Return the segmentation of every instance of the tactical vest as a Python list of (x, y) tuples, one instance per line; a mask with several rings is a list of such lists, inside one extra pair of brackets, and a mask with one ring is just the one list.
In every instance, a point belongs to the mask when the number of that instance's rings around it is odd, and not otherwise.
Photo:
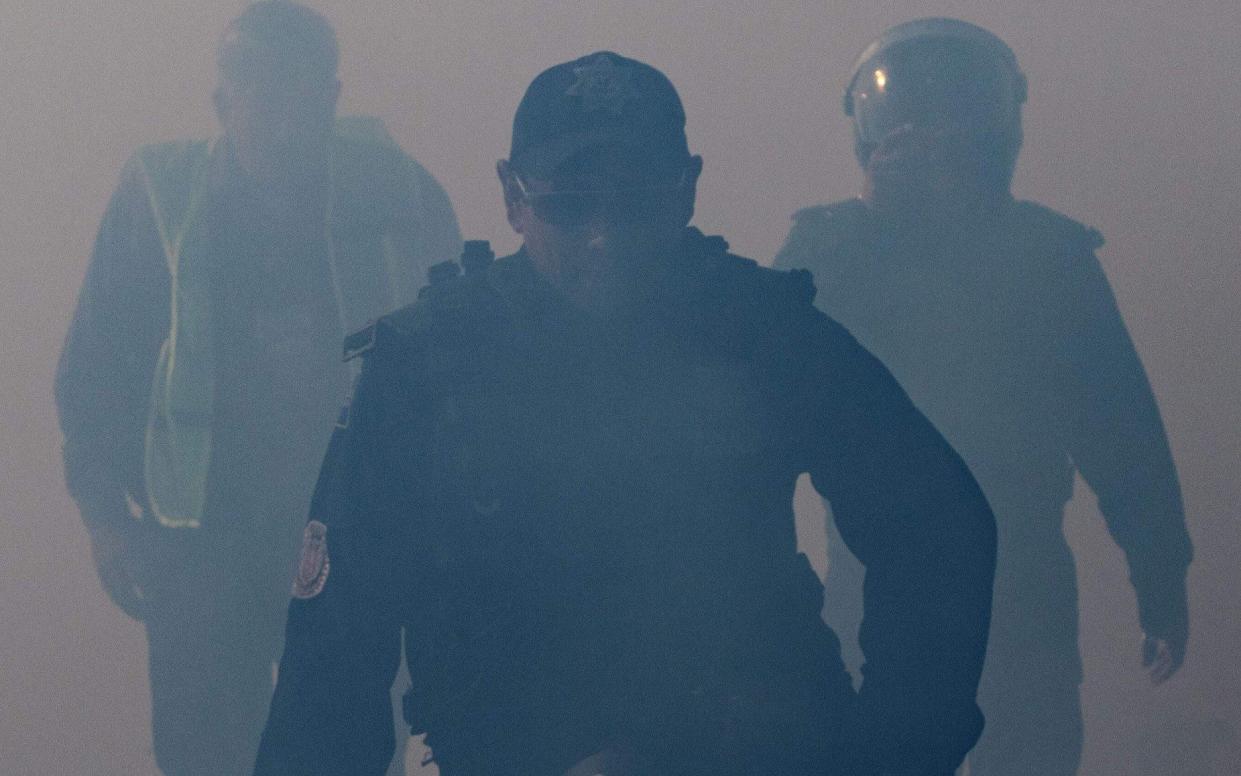
[[(412, 686), (404, 699), (404, 718), (415, 733), (425, 733), (445, 773), (482, 774), (504, 772), (505, 764), (494, 759), (522, 746), (521, 722), (499, 723), (490, 711), (509, 707), (513, 682), (533, 681), (547, 665), (540, 666), (543, 642), (537, 586), (528, 589), (527, 580), (539, 578), (544, 567), (506, 511), (520, 476), (511, 454), (536, 415), (506, 404), (505, 378), (524, 357), (504, 349), (502, 343), (523, 337), (524, 312), (506, 315), (506, 300), (523, 296), (522, 273), (503, 272), (504, 259), (490, 272), (491, 256), (484, 243), (468, 242), (461, 263), (437, 264), (417, 306), (391, 315), (346, 340), (346, 355), (353, 358), (384, 347), (406, 353), (394, 361), (417, 363), (418, 408), (429, 417), (416, 436), (425, 447), (408, 453), (427, 473), (425, 480), (442, 512), (432, 528), (418, 535), (421, 547), (436, 547), (424, 568), (435, 569), (420, 579), (417, 621), (407, 631), (405, 650), (411, 661)], [(691, 305), (714, 312), (698, 336), (728, 339), (728, 348), (766, 350), (769, 303), (809, 306), (814, 290), (807, 272), (766, 274), (751, 261), (730, 255), (723, 239), (705, 237), (695, 231), (688, 232), (679, 277)], [(607, 731), (592, 729), (585, 715), (580, 728), (569, 724), (550, 750), (532, 756), (550, 756), (606, 744)], [(808, 611), (818, 611), (822, 592), (808, 564), (790, 594), (806, 593)], [(677, 694), (680, 704), (706, 717), (714, 705), (685, 694)], [(712, 677), (716, 666), (704, 661), (702, 675)], [(541, 337), (537, 322), (531, 336)]]
[[(206, 218), (212, 193), (210, 173), (223, 150), (221, 142), (204, 140), (152, 145), (139, 150), (137, 159), (165, 256), (170, 279), (170, 330), (161, 348), (153, 379), (145, 438), (144, 475), (149, 507), (162, 525), (177, 528), (198, 528), (202, 521), (212, 449), (216, 366), (213, 337), (211, 265), (213, 238)], [(379, 212), (370, 190), (352, 168), (359, 154), (397, 147), (378, 119), (351, 117), (338, 120), (332, 148), (331, 186), (323, 225), (333, 289), (343, 335), (396, 305), (397, 260), (391, 241), (383, 234), (339, 234), (353, 213)]]

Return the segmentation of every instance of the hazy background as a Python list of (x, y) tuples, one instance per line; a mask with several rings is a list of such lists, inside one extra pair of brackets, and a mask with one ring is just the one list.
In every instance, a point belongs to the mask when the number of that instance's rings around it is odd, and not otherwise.
[[(391, 0), (312, 1), (337, 25), (342, 51), (343, 111), (379, 114), (402, 144), (438, 177), (453, 199), (466, 237), (489, 237), (503, 250), (516, 244), (503, 219), (492, 164), (506, 153), (510, 118), (525, 85), (542, 67), (600, 48), (612, 48), (662, 67), (682, 91), (693, 149), (706, 157), (697, 222), (708, 232), (724, 232), (736, 250), (769, 263), (796, 208), (851, 195), (859, 185), (847, 120), (840, 113), (840, 88), (858, 49), (887, 25), (921, 15), (956, 15), (991, 28), (1012, 44), (1032, 84), (1016, 190), (1100, 228), (1110, 240), (1101, 255), (1162, 405), (1183, 482), (1198, 557), (1190, 574), (1193, 634), (1188, 664), (1169, 686), (1152, 690), (1137, 667), (1139, 632), (1121, 555), (1108, 539), (1088, 493), (1079, 488), (1067, 526), (1081, 569), (1087, 739), (1084, 775), (1241, 774), (1237, 737), (1241, 724), (1241, 533), (1236, 522), (1241, 504), (1241, 313), (1236, 298), (1241, 290), (1241, 5), (1232, 0), (1172, 3), (1125, 0), (916, 2), (419, 2)], [(53, 369), (99, 219), (124, 159), (139, 143), (212, 133), (213, 41), (241, 2), (12, 0), (0, 20), (0, 774), (153, 774), (142, 629), (109, 605), (95, 580), (85, 536), (63, 487), (51, 386)], [(801, 520), (807, 550), (822, 569), (821, 511), (809, 507)]]

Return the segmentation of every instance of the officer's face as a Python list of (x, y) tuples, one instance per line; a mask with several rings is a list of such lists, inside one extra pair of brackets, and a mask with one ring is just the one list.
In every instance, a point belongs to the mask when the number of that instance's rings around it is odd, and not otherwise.
[(216, 109), (221, 125), (243, 169), (257, 180), (277, 188), (296, 188), (323, 169), (332, 132), (340, 86), (336, 79), (284, 73), (274, 68), (267, 71), (252, 73), (241, 79), (225, 79), (215, 94)]
[(1004, 192), (1010, 178), (1015, 144), (1019, 144), (1020, 106), (1024, 98), (1024, 78), (991, 49), (951, 39), (926, 39), (900, 44), (860, 70), (850, 94), (856, 130), (866, 162), (868, 197), (895, 210), (938, 208), (944, 203), (978, 199)]
[(866, 162), (864, 197), (874, 206), (893, 213), (922, 217), (932, 213), (950, 214), (971, 211), (1007, 190), (1007, 176), (1003, 173), (1004, 137), (982, 135), (968, 127), (945, 122), (937, 124), (906, 124), (888, 133), (872, 149)]
[(542, 273), (581, 302), (608, 293), (608, 285), (621, 283), (646, 262), (666, 254), (676, 246), (693, 213), (697, 181), (702, 165), (701, 157), (690, 157), (676, 167), (644, 165), (639, 153), (619, 148), (602, 148), (570, 161), (547, 179), (523, 175), (503, 160), (498, 165), (508, 218), (514, 230), (523, 236), (527, 253)]
[(933, 179), (965, 175), (978, 155), (975, 151), (972, 134), (966, 128), (947, 122), (935, 123), (904, 124), (887, 133), (875, 146), (867, 160), (867, 171), (874, 176), (891, 176), (905, 183), (911, 183), (922, 178)]

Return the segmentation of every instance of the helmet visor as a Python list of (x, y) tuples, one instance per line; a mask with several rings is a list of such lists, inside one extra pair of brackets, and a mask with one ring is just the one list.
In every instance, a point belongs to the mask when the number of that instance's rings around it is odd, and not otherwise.
[(853, 113), (859, 137), (864, 142), (877, 143), (893, 131), (904, 126), (927, 127), (951, 126), (978, 132), (1006, 128), (1013, 119), (1019, 101), (1018, 76), (1007, 63), (986, 48), (964, 41), (947, 38), (932, 38), (910, 41), (890, 48), (861, 68), (851, 89)]

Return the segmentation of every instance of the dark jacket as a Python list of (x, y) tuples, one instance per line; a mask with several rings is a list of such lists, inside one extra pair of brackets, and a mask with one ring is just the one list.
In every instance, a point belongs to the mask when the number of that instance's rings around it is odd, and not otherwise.
[(1186, 627), (1185, 576), (1192, 554), (1177, 476), (1154, 395), (1095, 252), (1104, 243), (1100, 233), (1036, 203), (1005, 200), (991, 214), (946, 229), (902, 227), (878, 216), (859, 199), (801, 210), (775, 265), (811, 270), (824, 288), (817, 304), (845, 325), (887, 365), (916, 402), (966, 460), (997, 513), (1000, 547), (992, 648), (998, 659), (1038, 664), (1078, 682), (1076, 576), (1062, 528), (1064, 504), (1071, 498), (1077, 471), (1096, 494), (1109, 531), (1126, 555), (1144, 629), (1161, 637)]
[[(601, 326), (574, 311), (520, 253), (425, 290), (418, 304), (382, 319), (353, 343), (366, 359), (352, 405), (342, 417), (321, 474), (277, 687), (256, 770), (257, 774), (382, 773), (392, 748), (387, 692), (396, 672), (402, 632), (414, 681), (406, 714), (416, 733), (424, 731), (444, 774), (556, 774), (600, 748), (632, 749), (671, 773), (864, 773), (875, 765), (928, 765), (949, 773), (976, 739), (982, 724), (974, 699), (985, 646), (994, 560), (994, 525), (989, 509), (967, 469), (876, 360), (815, 307), (808, 274), (767, 271), (691, 230), (678, 254), (650, 270), (642, 298)], [(868, 564), (866, 681), (856, 696), (840, 662), (838, 641), (819, 619), (821, 586), (796, 546), (791, 502), (795, 480), (805, 471), (832, 501), (851, 546)]]

